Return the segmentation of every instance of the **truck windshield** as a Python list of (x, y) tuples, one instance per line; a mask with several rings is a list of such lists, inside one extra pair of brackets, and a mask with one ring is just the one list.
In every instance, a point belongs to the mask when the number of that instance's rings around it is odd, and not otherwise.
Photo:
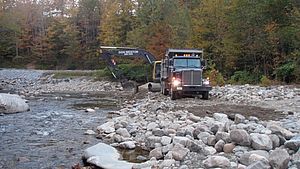
[(174, 67), (177, 68), (200, 68), (201, 64), (200, 63), (200, 59), (189, 59), (181, 58), (179, 59), (174, 59)]

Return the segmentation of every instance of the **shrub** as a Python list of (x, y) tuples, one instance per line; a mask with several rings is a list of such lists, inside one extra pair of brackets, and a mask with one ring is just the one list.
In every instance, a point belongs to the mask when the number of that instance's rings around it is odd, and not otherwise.
[(210, 85), (213, 86), (223, 86), (225, 85), (225, 81), (222, 75), (219, 71), (214, 68), (212, 68), (212, 69), (206, 72), (205, 75), (207, 77), (209, 77), (210, 81)]
[(287, 63), (286, 63), (282, 65), (278, 68), (275, 71), (275, 75), (277, 80), (280, 80), (285, 82), (288, 83), (293, 82), (291, 81), (296, 80), (295, 72), (296, 70), (296, 63), (294, 62), (289, 62)]
[(260, 80), (260, 85), (265, 87), (268, 86), (272, 85), (273, 83), (267, 76), (263, 75)]
[(253, 84), (257, 81), (256, 80), (255, 76), (250, 73), (251, 72), (245, 71), (236, 71), (230, 78), (229, 82), (232, 84)]

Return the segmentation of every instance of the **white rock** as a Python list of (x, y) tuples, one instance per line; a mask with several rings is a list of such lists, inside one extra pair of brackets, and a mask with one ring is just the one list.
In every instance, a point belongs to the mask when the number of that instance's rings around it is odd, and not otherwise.
[(174, 146), (172, 150), (172, 156), (175, 160), (179, 161), (183, 160), (186, 155), (188, 154), (189, 150), (190, 149), (184, 148), (185, 147), (181, 144), (174, 144)]
[(88, 130), (83, 134), (90, 135), (95, 135), (96, 133), (92, 130)]
[(273, 146), (273, 145), (272, 141), (268, 135), (255, 133), (251, 133), (250, 135), (252, 142), (252, 147), (257, 150), (272, 150)]
[(272, 167), (278, 169), (284, 169), (288, 168), (288, 164), (290, 160), (290, 157), (287, 151), (283, 149), (276, 149), (270, 153), (269, 160)]
[(114, 128), (115, 123), (113, 122), (107, 122), (97, 127), (97, 129), (98, 131), (103, 132), (107, 134), (115, 132), (115, 126)]
[(154, 122), (152, 122), (147, 125), (147, 130), (152, 130), (156, 128), (157, 127), (159, 126)]
[(116, 130), (116, 133), (126, 138), (127, 138), (131, 136), (127, 130), (126, 128), (120, 128)]
[(163, 158), (162, 150), (160, 146), (159, 148), (156, 148), (150, 151), (149, 156), (150, 158), (155, 157), (156, 159), (160, 159)]
[(27, 103), (26, 104), (26, 100), (22, 99), (19, 95), (11, 94), (0, 93), (0, 113), (15, 113), (29, 111), (29, 107)]
[(210, 146), (208, 146), (204, 148), (204, 151), (205, 155), (212, 155), (216, 154), (217, 150), (216, 152), (216, 149)]
[(173, 143), (176, 144), (178, 143), (184, 145), (182, 146), (186, 146), (192, 141), (190, 139), (186, 137), (176, 136), (173, 138)]
[(237, 129), (230, 131), (230, 137), (231, 141), (243, 146), (249, 146), (251, 145), (251, 141), (250, 136), (247, 132), (246, 130), (240, 129)]
[(84, 111), (89, 112), (95, 112), (95, 110), (91, 108), (88, 108)]
[(124, 148), (130, 149), (134, 149), (136, 147), (135, 142), (136, 141), (126, 141), (121, 143), (120, 142), (120, 146)]
[(230, 163), (229, 159), (225, 158), (227, 157), (219, 156), (210, 156), (212, 157), (208, 157), (205, 161), (204, 159), (203, 163), (206, 168), (226, 168), (230, 167)]
[(161, 140), (161, 144), (164, 146), (170, 144), (172, 140), (172, 138), (167, 136), (162, 136)]

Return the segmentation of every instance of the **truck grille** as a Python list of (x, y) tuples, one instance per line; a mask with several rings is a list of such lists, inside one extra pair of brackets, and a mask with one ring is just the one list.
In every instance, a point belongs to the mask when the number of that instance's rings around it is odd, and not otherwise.
[(201, 76), (202, 74), (200, 70), (186, 70), (182, 71), (182, 83), (184, 86), (187, 85), (202, 85), (202, 76)]

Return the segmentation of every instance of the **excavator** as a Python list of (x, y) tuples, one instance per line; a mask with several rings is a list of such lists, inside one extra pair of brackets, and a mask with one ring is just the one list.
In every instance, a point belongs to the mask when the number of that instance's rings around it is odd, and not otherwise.
[(149, 63), (152, 67), (152, 73), (151, 71), (152, 76), (150, 81), (148, 84), (148, 90), (150, 91), (154, 91), (153, 89), (153, 85), (159, 83), (160, 83), (160, 81), (161, 61), (156, 61), (156, 57), (152, 54), (149, 52), (143, 49), (138, 48), (122, 47), (101, 46), (100, 49), (101, 58), (106, 62), (107, 67), (111, 73), (114, 78), (118, 80), (121, 84), (123, 88), (135, 88), (136, 92), (138, 92), (138, 85), (136, 82), (128, 80), (125, 76), (123, 72), (118, 66), (117, 62), (115, 61), (114, 56), (116, 57), (129, 58), (139, 58), (145, 60), (148, 65)]

